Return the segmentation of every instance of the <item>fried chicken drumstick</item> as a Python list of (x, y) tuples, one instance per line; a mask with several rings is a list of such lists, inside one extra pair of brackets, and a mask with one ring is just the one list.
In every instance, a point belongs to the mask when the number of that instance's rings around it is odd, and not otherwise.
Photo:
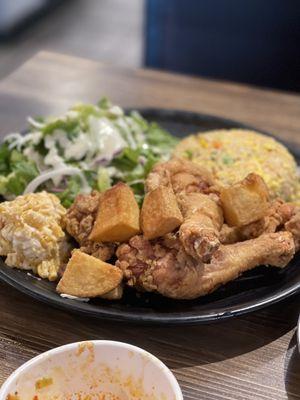
[[(285, 267), (292, 258), (300, 243), (300, 212), (297, 208), (278, 199), (270, 203), (266, 202), (261, 209), (258, 219), (253, 221), (252, 215), (247, 216), (247, 211), (243, 205), (261, 198), (261, 193), (267, 194), (267, 190), (263, 185), (263, 193), (260, 189), (263, 183), (260, 177), (253, 174), (247, 177), (235, 187), (229, 190), (231, 196), (241, 196), (232, 198), (239, 214), (235, 214), (237, 221), (246, 216), (252, 222), (245, 225), (229, 226), (223, 223), (223, 215), (221, 206), (225, 207), (223, 201), (209, 174), (204, 170), (187, 161), (175, 159), (156, 166), (148, 178), (146, 186), (148, 191), (155, 190), (160, 184), (172, 188), (183, 216), (183, 221), (178, 230), (150, 241), (141, 236), (132, 237), (128, 244), (121, 245), (117, 251), (117, 264), (123, 271), (129, 285), (135, 286), (141, 290), (157, 292), (167, 297), (178, 299), (192, 299), (208, 294), (220, 286), (236, 278), (242, 273), (259, 265), (269, 265), (277, 267)], [(226, 206), (229, 211), (234, 207), (229, 201)]]
[(146, 291), (153, 291), (174, 299), (193, 299), (210, 293), (220, 286), (236, 278), (242, 273), (259, 265), (270, 265), (283, 268), (293, 257), (295, 250), (294, 241), (291, 232), (279, 232), (277, 233), (264, 234), (257, 238), (230, 245), (221, 245), (213, 255), (210, 263), (199, 263), (199, 261), (187, 254), (176, 234), (170, 234), (160, 239), (151, 242), (140, 236), (132, 237), (128, 244), (122, 244), (117, 251), (118, 260), (116, 265), (123, 270), (124, 274), (130, 285)]
[(167, 162), (156, 165), (148, 176), (146, 183), (146, 191), (149, 192), (160, 186), (166, 186), (172, 188), (176, 196), (179, 207), (184, 218), (184, 220), (179, 230), (179, 238), (187, 254), (188, 254), (202, 262), (208, 262), (212, 255), (218, 248), (220, 244), (219, 237), (219, 232), (223, 223), (223, 216), (213, 179), (208, 171), (193, 163), (182, 159), (175, 158)]
[[(143, 291), (156, 292), (173, 299), (194, 299), (212, 292), (220, 286), (236, 278), (242, 273), (259, 265), (268, 265), (280, 268), (286, 266), (300, 246), (300, 209), (279, 199), (272, 202), (266, 201), (259, 212), (260, 200), (267, 192), (260, 177), (253, 174), (236, 185), (225, 189), (216, 187), (210, 173), (187, 160), (175, 159), (156, 165), (146, 180), (146, 195), (141, 214), (141, 225), (144, 235), (132, 233), (129, 240), (122, 244), (93, 242), (89, 238), (103, 198), (101, 193), (94, 192), (89, 195), (78, 195), (74, 203), (66, 215), (66, 229), (78, 242), (82, 251), (104, 260), (117, 256), (116, 266), (122, 270), (127, 284)], [(162, 218), (170, 224), (164, 224), (165, 231), (147, 231), (144, 227), (156, 220), (158, 228), (162, 223)], [(124, 227), (127, 222), (128, 212), (122, 216)], [(251, 205), (254, 211), (249, 216), (247, 205)], [(98, 223), (102, 224), (107, 215), (103, 214)], [(234, 226), (224, 224), (223, 211), (227, 223)], [(174, 225), (174, 207), (177, 211)], [(221, 197), (226, 189), (227, 198)], [(111, 193), (118, 189), (111, 188)], [(148, 211), (144, 203), (148, 203)], [(258, 218), (253, 218), (254, 213)]]

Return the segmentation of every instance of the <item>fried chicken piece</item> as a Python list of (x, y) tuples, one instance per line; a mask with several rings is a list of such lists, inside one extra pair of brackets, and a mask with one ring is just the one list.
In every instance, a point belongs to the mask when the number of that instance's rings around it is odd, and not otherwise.
[(67, 232), (79, 243), (81, 251), (100, 259), (103, 261), (109, 260), (113, 255), (116, 246), (111, 243), (94, 242), (88, 239), (90, 233), (93, 227), (98, 209), (101, 193), (94, 191), (90, 194), (78, 194), (72, 206), (69, 208), (65, 217), (65, 223)]
[(292, 233), (294, 239), (296, 251), (299, 251), (300, 247), (300, 207), (291, 205), (289, 206), (292, 207), (292, 214), (290, 218), (285, 222), (284, 227), (285, 230)]
[(105, 243), (105, 244), (101, 242), (98, 243), (87, 240), (87, 241), (83, 243), (84, 244), (80, 246), (80, 250), (85, 253), (93, 256), (103, 261), (107, 261), (112, 258), (113, 255), (116, 248), (115, 244), (111, 243)]
[(208, 262), (212, 254), (216, 251), (220, 244), (219, 238), (219, 233), (223, 223), (223, 217), (221, 208), (214, 199), (214, 195), (207, 195), (196, 192), (197, 193), (179, 194), (178, 197), (178, 202), (184, 217), (184, 221), (179, 229), (179, 237), (183, 245), (186, 252), (195, 258), (199, 258), (204, 262)]
[(195, 192), (203, 192), (213, 186), (214, 186), (214, 182), (211, 173), (204, 168), (192, 162), (176, 157), (166, 162), (157, 164), (154, 167), (147, 177), (145, 184), (145, 188), (146, 192), (153, 190), (160, 186), (172, 186), (175, 193), (186, 192), (186, 193)]
[(293, 237), (290, 232), (278, 232), (274, 233), (266, 233), (254, 239), (247, 240), (242, 242), (220, 247), (213, 257), (210, 264), (205, 264), (201, 284), (201, 291), (199, 295), (204, 295), (210, 293), (222, 285), (237, 278), (239, 275), (260, 265), (272, 266), (282, 268), (286, 266), (293, 257), (295, 253), (295, 247)]
[(284, 228), (284, 224), (291, 219), (294, 211), (294, 206), (290, 204), (286, 203), (281, 199), (277, 199), (272, 202), (265, 216), (259, 220), (247, 225), (240, 227), (230, 227), (225, 224), (222, 227), (220, 234), (220, 240), (222, 244), (229, 244), (234, 243), (245, 240), (255, 238), (265, 233), (271, 233)]
[(219, 236), (219, 232), (223, 223), (222, 211), (219, 202), (218, 192), (210, 172), (199, 166), (189, 161), (177, 158), (175, 158), (167, 162), (156, 165), (146, 180), (146, 191), (151, 191), (162, 185), (172, 188), (176, 196), (179, 207), (184, 217), (184, 221), (180, 228), (180, 233), (179, 237), (187, 253), (201, 261), (207, 262), (220, 245)]
[(128, 244), (123, 244), (118, 247), (116, 254), (118, 258), (116, 265), (123, 270), (124, 275), (128, 285), (133, 286), (142, 291), (157, 292), (168, 297), (178, 298), (186, 298), (195, 284), (198, 274), (198, 270), (197, 266), (199, 262), (187, 254), (181, 244), (177, 235), (172, 233), (165, 236), (165, 237), (150, 241), (139, 235), (131, 238)]
[(146, 291), (153, 291), (174, 299), (194, 299), (212, 292), (220, 286), (236, 278), (242, 273), (259, 265), (271, 265), (283, 268), (293, 257), (295, 250), (293, 238), (291, 232), (279, 232), (277, 233), (265, 234), (257, 238), (230, 245), (221, 245), (213, 255), (210, 263), (203, 264), (186, 253), (177, 235), (171, 233), (165, 237), (151, 242), (140, 236), (133, 237), (128, 244), (122, 244), (117, 250), (118, 261), (116, 265), (123, 270), (125, 277), (130, 285)]
[(70, 235), (80, 244), (86, 242), (86, 241), (93, 226), (97, 211), (101, 193), (94, 191), (90, 194), (81, 194), (77, 195), (73, 204), (68, 210), (65, 218), (66, 228)]
[(235, 227), (231, 227), (224, 223), (220, 231), (219, 239), (221, 243), (225, 245), (227, 244), (231, 244), (239, 242), (244, 240), (242, 235), (241, 228)]

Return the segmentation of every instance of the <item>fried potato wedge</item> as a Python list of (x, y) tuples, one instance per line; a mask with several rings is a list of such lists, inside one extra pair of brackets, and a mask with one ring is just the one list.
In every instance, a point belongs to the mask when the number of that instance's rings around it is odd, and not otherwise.
[(269, 206), (269, 194), (268, 189), (263, 179), (258, 175), (253, 173), (248, 175), (245, 179), (227, 188), (222, 188), (220, 199), (221, 197), (222, 206), (226, 223), (230, 226), (243, 226), (260, 219), (264, 216)]
[(92, 256), (86, 254), (78, 250), (72, 252), (72, 256), (68, 263), (64, 273), (56, 288), (57, 292), (79, 297), (93, 297), (105, 295), (118, 287), (122, 280), (123, 274), (120, 269), (110, 264), (104, 262)]
[(114, 289), (102, 295), (101, 298), (109, 300), (118, 300), (122, 298), (123, 294), (123, 285), (121, 284)]
[(100, 198), (98, 213), (92, 230), (90, 234), (89, 239), (96, 242), (121, 242), (126, 241), (140, 232), (140, 225), (139, 221), (140, 211), (132, 190), (125, 183), (119, 183), (102, 194)]
[(176, 197), (170, 187), (160, 186), (146, 194), (141, 211), (141, 226), (144, 236), (148, 239), (153, 239), (164, 235), (171, 232), (183, 222), (183, 218), (177, 203)]

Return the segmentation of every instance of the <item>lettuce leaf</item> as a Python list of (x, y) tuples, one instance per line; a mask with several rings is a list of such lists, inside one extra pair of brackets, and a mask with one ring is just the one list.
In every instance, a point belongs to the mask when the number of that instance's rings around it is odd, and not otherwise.
[(102, 192), (110, 188), (111, 186), (111, 180), (108, 173), (107, 169), (103, 167), (100, 167), (98, 170), (97, 183), (97, 189), (101, 192)]
[(57, 119), (51, 122), (48, 122), (41, 130), (44, 136), (52, 134), (55, 130), (62, 130), (66, 132), (67, 132), (68, 136), (70, 136), (77, 135), (79, 130), (79, 125), (77, 119), (67, 118), (65, 119)]
[[(38, 176), (39, 172), (34, 162), (29, 160), (20, 152), (16, 150), (10, 151), (3, 146), (2, 144), (0, 151), (0, 170), (2, 174), (1, 178), (0, 187), (0, 193), (3, 195), (8, 194), (12, 194), (16, 196), (22, 194), (27, 186), (34, 178)], [(6, 166), (5, 173), (3, 170), (4, 166)], [(7, 154), (7, 149), (9, 152)]]
[[(14, 142), (4, 142), (0, 147), (0, 193), (8, 198), (22, 194), (27, 185), (39, 174), (37, 166), (32, 160), (23, 155), (24, 150), (30, 150), (27, 154), (34, 154), (41, 163), (41, 169), (55, 168), (55, 165), (43, 164), (42, 160), (46, 157), (50, 150), (48, 146), (56, 147), (60, 162), (77, 167), (84, 173), (90, 187), (97, 190), (103, 191), (119, 181), (127, 183), (133, 190), (138, 201), (142, 201), (144, 194), (144, 181), (156, 162), (167, 160), (178, 140), (157, 124), (146, 120), (139, 113), (134, 111), (126, 115), (118, 106), (114, 106), (107, 98), (102, 98), (97, 105), (89, 104), (79, 104), (74, 106), (65, 114), (58, 118), (47, 118), (35, 119), (42, 124), (35, 124), (31, 121), (32, 125), (31, 129), (32, 137), (25, 141), (18, 137)], [(71, 142), (76, 146), (79, 133), (96, 134), (89, 129), (97, 129), (97, 124), (91, 128), (89, 119), (91, 116), (101, 119), (116, 129), (128, 144), (121, 144), (123, 149), (121, 153), (107, 159), (106, 165), (99, 167), (97, 160), (101, 151), (97, 148), (99, 154), (86, 152), (86, 156), (79, 161), (75, 161), (65, 157), (65, 148), (55, 136), (53, 142), (49, 140), (46, 148), (46, 136), (51, 135), (57, 130), (63, 131)], [(65, 207), (69, 207), (76, 196), (81, 190), (81, 183), (78, 177), (63, 176), (59, 187), (55, 187), (51, 179), (38, 189), (56, 193)], [(13, 144), (14, 149), (9, 149), (9, 143)], [(98, 132), (101, 136), (101, 128)], [(93, 146), (92, 142), (89, 146)]]
[(177, 138), (173, 136), (164, 129), (160, 127), (157, 123), (151, 123), (148, 128), (148, 129), (146, 133), (146, 139), (148, 144), (154, 146), (160, 147), (163, 150), (169, 150), (173, 148), (178, 142)]
[(69, 208), (72, 204), (74, 202), (75, 198), (80, 192), (81, 187), (81, 183), (80, 179), (76, 176), (73, 176), (68, 180), (67, 185), (64, 191), (60, 193), (55, 193), (56, 196), (60, 199), (63, 206), (67, 208)]
[(123, 148), (122, 152), (113, 159), (111, 165), (120, 170), (121, 171), (132, 171), (138, 164), (139, 157), (141, 154), (141, 148), (133, 149), (132, 149), (128, 147), (124, 149)]
[(10, 151), (7, 143), (5, 141), (0, 147), (0, 174), (5, 175), (9, 173), (10, 171), (10, 166), (9, 164), (11, 151)]

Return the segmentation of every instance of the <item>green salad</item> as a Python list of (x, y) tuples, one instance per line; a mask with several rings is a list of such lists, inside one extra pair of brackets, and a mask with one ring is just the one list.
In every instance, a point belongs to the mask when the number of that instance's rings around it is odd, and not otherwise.
[(131, 186), (139, 202), (143, 200), (144, 190), (144, 180), (154, 164), (161, 160), (167, 160), (178, 140), (155, 123), (146, 121), (140, 114), (134, 111), (127, 114), (118, 106), (112, 104), (106, 99), (101, 99), (97, 105), (87, 104), (77, 104), (60, 117), (38, 118), (28, 118), (29, 130), (27, 134), (13, 133), (6, 136), (0, 147), (0, 194), (6, 199), (12, 199), (18, 195), (43, 190), (54, 193), (58, 196), (65, 207), (69, 207), (78, 193), (87, 193), (94, 189), (104, 191), (118, 181), (122, 181)]

